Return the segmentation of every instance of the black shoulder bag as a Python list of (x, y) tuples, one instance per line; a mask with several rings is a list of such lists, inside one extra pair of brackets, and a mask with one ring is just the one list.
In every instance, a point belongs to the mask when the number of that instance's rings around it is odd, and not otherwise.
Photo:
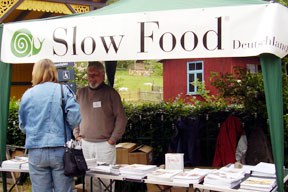
[(66, 118), (65, 107), (64, 109), (65, 103), (64, 105), (65, 101), (63, 91), (63, 86), (61, 83), (61, 101), (62, 99), (61, 105), (63, 113), (64, 129), (65, 142), (64, 147), (65, 147), (64, 160), (64, 174), (67, 176), (81, 176), (85, 175), (85, 174), (88, 169), (87, 164), (84, 157), (82, 150), (83, 149), (77, 149), (67, 146), (67, 134), (65, 126)]

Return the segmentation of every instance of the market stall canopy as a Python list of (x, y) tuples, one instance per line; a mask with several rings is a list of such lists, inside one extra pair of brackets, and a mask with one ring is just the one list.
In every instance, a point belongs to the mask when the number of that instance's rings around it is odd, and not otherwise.
[[(276, 165), (278, 187), (280, 192), (284, 191), (283, 182), (284, 146), (282, 85), (281, 74), (281, 60), (288, 52), (288, 28), (287, 24), (288, 16), (288, 9), (280, 4), (259, 0), (143, 0), (121, 0), (113, 4), (89, 13), (83, 14), (32, 21), (9, 23), (3, 25), (0, 29), (1, 40), (0, 65), (0, 80), (5, 88), (9, 87), (9, 76), (10, 68), (8, 63), (33, 63), (42, 58), (49, 58), (56, 62), (100, 60), (104, 61), (191, 58), (236, 57), (259, 56), (261, 63), (264, 79), (265, 92), (274, 161)], [(8, 117), (5, 105), (0, 117), (0, 133), (2, 139), (4, 135)], [(1, 94), (2, 103), (9, 101), (9, 90)]]
[(33, 63), (42, 58), (50, 58), (56, 62), (100, 60), (104, 61), (113, 60), (141, 60), (206, 57), (232, 57), (255, 56), (265, 53), (270, 53), (282, 58), (288, 53), (288, 27), (283, 26), (288, 16), (287, 8), (277, 3), (271, 3), (260, 0), (224, 0), (220, 1), (206, 0), (195, 0), (167, 1), (122, 0), (111, 5), (88, 13), (64, 17), (45, 19), (34, 21), (17, 22), (4, 24), (1, 48), (1, 61), (8, 63)]

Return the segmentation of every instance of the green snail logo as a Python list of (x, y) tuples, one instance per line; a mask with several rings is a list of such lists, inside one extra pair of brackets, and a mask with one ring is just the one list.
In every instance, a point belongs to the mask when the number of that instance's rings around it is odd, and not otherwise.
[(23, 57), (35, 55), (39, 53), (42, 47), (44, 40), (41, 41), (38, 37), (38, 42), (39, 46), (37, 48), (35, 45), (35, 40), (30, 31), (26, 29), (21, 29), (14, 32), (11, 43), (11, 50), (13, 54), (17, 57)]

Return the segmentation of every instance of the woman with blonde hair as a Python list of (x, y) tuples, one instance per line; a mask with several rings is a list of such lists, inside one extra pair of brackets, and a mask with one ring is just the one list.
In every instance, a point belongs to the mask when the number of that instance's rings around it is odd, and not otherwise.
[(50, 59), (44, 59), (34, 63), (32, 74), (32, 88), (28, 89), (22, 96), (19, 109), (19, 126), (22, 132), (26, 134), (25, 146), (28, 150), (29, 167), (29, 171), (33, 192), (72, 192), (73, 181), (73, 177), (68, 177), (64, 175), (64, 169), (63, 162), (65, 137), (64, 136), (64, 127), (68, 134), (68, 139), (70, 141), (72, 129), (73, 128), (79, 125), (81, 119), (80, 117), (79, 106), (75, 99), (73, 92), (67, 87), (62, 85), (65, 104), (65, 108), (66, 122), (63, 122), (63, 114), (61, 106), (61, 85), (57, 83), (58, 79), (56, 67)]

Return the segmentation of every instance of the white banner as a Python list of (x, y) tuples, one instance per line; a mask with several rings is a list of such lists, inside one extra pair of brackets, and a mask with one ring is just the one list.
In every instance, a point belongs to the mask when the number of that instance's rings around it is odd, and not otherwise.
[(281, 58), (288, 54), (288, 27), (287, 23), (288, 15), (287, 8), (277, 3), (272, 4), (213, 8), (164, 11), (97, 16), (76, 16), (54, 19), (11, 23), (4, 25), (1, 49), (1, 61), (8, 63), (33, 63), (42, 58), (49, 58), (56, 62), (102, 60), (100, 61), (115, 60), (141, 60), (187, 58), (232, 57), (255, 56), (264, 53), (271, 53)]

